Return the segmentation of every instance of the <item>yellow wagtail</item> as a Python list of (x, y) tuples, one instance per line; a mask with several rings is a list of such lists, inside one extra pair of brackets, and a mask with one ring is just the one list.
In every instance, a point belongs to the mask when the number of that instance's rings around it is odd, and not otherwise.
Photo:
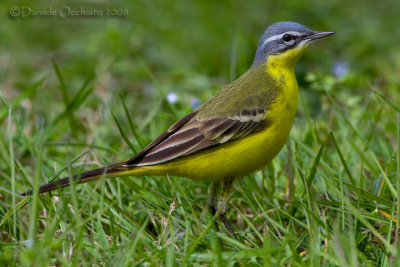
[[(211, 180), (209, 204), (214, 214), (219, 216), (226, 228), (236, 237), (225, 216), (227, 201), (234, 180), (262, 168), (276, 156), (287, 140), (294, 121), (298, 99), (298, 87), (294, 71), (294, 66), (312, 41), (333, 34), (333, 32), (316, 32), (294, 22), (279, 22), (268, 27), (259, 41), (254, 61), (249, 70), (240, 77), (194, 111), (184, 117), (169, 128), (140, 152), (128, 160), (49, 183), (38, 188), (40, 193), (67, 186), (74, 180), (78, 183), (84, 183), (104, 176), (111, 177), (153, 175), (171, 175), (185, 177), (198, 181), (203, 180)], [(222, 192), (219, 199), (218, 192), (222, 184)], [(31, 189), (22, 195), (33, 194)]]

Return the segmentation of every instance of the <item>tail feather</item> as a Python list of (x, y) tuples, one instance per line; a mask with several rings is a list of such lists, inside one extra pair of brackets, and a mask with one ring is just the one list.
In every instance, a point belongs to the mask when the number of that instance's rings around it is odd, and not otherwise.
[[(92, 170), (83, 173), (78, 175), (74, 175), (72, 178), (73, 181), (77, 183), (84, 183), (101, 178), (103, 175), (107, 175), (116, 173), (121, 172), (127, 168), (122, 166), (122, 163), (118, 163), (106, 167)], [(66, 177), (55, 181), (54, 181), (39, 187), (39, 193), (47, 192), (52, 190), (69, 186), (71, 183), (71, 177)], [(21, 194), (23, 196), (31, 195), (33, 192), (33, 190), (29, 190)]]

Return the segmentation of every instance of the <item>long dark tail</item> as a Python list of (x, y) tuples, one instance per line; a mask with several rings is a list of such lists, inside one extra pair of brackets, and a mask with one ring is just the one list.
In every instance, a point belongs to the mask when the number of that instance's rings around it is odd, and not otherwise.
[[(95, 180), (100, 178), (104, 175), (108, 175), (126, 171), (127, 167), (123, 166), (124, 161), (123, 163), (118, 163), (102, 168), (92, 170), (85, 172), (81, 174), (75, 175), (72, 178), (73, 181), (80, 184)], [(55, 181), (54, 181), (39, 187), (39, 193), (47, 192), (52, 190), (69, 186), (71, 183), (71, 177), (66, 177)], [(33, 193), (33, 189), (20, 194), (23, 196), (31, 195)]]

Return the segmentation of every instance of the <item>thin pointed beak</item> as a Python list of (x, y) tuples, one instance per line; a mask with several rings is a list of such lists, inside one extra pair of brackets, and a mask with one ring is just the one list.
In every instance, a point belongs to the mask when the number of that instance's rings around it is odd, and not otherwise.
[(319, 39), (333, 34), (336, 32), (322, 32), (314, 31), (312, 35), (309, 36), (309, 39), (312, 40), (313, 40)]

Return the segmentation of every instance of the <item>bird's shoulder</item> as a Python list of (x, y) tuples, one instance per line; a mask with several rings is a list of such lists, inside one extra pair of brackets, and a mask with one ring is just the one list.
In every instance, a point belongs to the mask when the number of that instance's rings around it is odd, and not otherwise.
[(235, 117), (240, 116), (241, 112), (243, 111), (262, 110), (267, 111), (279, 94), (280, 90), (279, 84), (261, 67), (252, 67), (243, 75), (220, 91), (219, 93), (200, 106), (197, 111), (196, 118), (201, 119), (220, 117)]

